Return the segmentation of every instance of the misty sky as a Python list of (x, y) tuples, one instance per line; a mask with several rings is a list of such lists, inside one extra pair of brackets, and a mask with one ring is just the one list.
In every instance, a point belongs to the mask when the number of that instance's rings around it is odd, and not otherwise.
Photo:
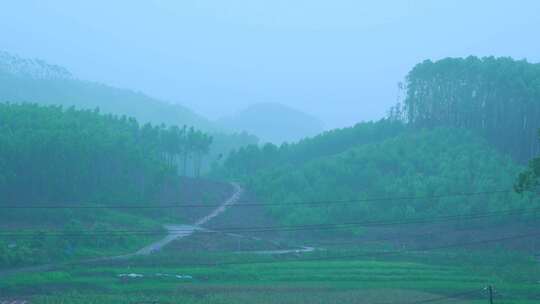
[(342, 0), (278, 0), (258, 1), (218, 0), (214, 1), (192, 0), (2, 0), (0, 4), (0, 49), (25, 57), (38, 58), (66, 67), (79, 77), (145, 92), (172, 102), (181, 103), (210, 118), (232, 113), (251, 103), (264, 102), (278, 102), (289, 105), (321, 118), (329, 128), (350, 125), (359, 121), (381, 118), (398, 97), (397, 84), (414, 64), (428, 58), (437, 59), (448, 56), (489, 55), (525, 58), (533, 62), (540, 62), (540, 1), (470, 1), (378, 1)]

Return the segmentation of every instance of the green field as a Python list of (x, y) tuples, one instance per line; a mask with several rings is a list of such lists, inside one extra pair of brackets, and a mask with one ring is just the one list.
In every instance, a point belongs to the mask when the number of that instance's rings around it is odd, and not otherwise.
[[(0, 292), (7, 297), (29, 297), (36, 303), (155, 303), (269, 303), (412, 303), (439, 298), (435, 303), (487, 303), (487, 292), (482, 289), (490, 284), (494, 286), (497, 303), (516, 304), (537, 303), (540, 295), (540, 285), (535, 279), (540, 273), (538, 265), (533, 259), (519, 255), (496, 255), (480, 252), (475, 253), (457, 252), (410, 253), (394, 257), (350, 259), (327, 259), (332, 257), (363, 253), (359, 251), (315, 253), (307, 256), (267, 257), (244, 256), (228, 254), (181, 255), (175, 256), (160, 254), (154, 257), (140, 258), (108, 265), (71, 265), (48, 272), (14, 275), (0, 282)], [(135, 278), (121, 278), (121, 274), (135, 274), (144, 276)], [(448, 299), (444, 297), (465, 293), (462, 297)], [(208, 265), (209, 260), (216, 266)], [(176, 275), (189, 276), (177, 278)]]

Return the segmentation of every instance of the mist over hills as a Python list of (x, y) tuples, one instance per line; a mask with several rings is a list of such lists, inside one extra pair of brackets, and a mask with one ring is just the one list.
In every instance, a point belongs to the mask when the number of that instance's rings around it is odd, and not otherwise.
[(48, 105), (52, 104), (87, 109), (99, 108), (101, 112), (135, 117), (142, 123), (150, 122), (159, 124), (164, 123), (170, 125), (187, 125), (208, 131), (216, 131), (219, 129), (205, 118), (195, 113), (186, 107), (176, 104), (171, 104), (148, 96), (142, 93), (113, 87), (103, 84), (78, 79), (65, 68), (47, 63), (41, 60), (31, 59), (24, 59), (5, 52), (0, 52), (0, 100), (4, 102), (29, 102)]
[(243, 131), (257, 135), (263, 142), (271, 142), (277, 144), (285, 142), (292, 142), (321, 133), (325, 129), (322, 121), (315, 117), (303, 112), (279, 103), (257, 103), (231, 116), (221, 118), (216, 122), (220, 125), (235, 131)]
[(21, 58), (6, 52), (0, 52), (0, 102), (19, 103), (34, 103), (42, 105), (59, 105), (65, 107), (74, 107), (78, 109), (99, 109), (101, 113), (132, 117), (136, 118), (139, 124), (151, 123), (157, 125), (161, 124), (193, 127), (211, 134), (213, 138), (212, 148), (202, 168), (208, 168), (212, 162), (219, 159), (233, 149), (249, 144), (255, 144), (259, 141), (256, 136), (245, 133), (236, 133), (230, 132), (184, 106), (166, 102), (132, 90), (118, 88), (103, 84), (78, 79), (65, 68), (47, 63), (41, 60)]

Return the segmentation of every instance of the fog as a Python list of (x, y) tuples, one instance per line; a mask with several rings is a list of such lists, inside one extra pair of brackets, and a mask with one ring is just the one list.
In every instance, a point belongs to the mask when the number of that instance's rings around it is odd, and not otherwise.
[(370, 4), (360, 1), (283, 1), (279, 0), (269, 1), (126, 1), (17, 0), (3, 1), (0, 11), (0, 49), (25, 57), (38, 58), (66, 67), (80, 78), (132, 89), (187, 106), (213, 120), (231, 114), (251, 104), (265, 102), (280, 102), (320, 118), (328, 128), (351, 125), (357, 122), (381, 118), (389, 107), (399, 98), (397, 84), (415, 64), (429, 58), (436, 59), (451, 56), (510, 56), (535, 62), (540, 61), (540, 43), (538, 39), (540, 1), (450, 1), (444, 4), (439, 1), (374, 1)]

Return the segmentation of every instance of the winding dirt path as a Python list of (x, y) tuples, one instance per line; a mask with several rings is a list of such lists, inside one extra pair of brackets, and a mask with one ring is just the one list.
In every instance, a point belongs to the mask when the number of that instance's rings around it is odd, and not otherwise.
[[(244, 190), (238, 183), (230, 183), (233, 188), (233, 193), (229, 199), (209, 214), (199, 219), (192, 225), (165, 225), (164, 228), (167, 229), (168, 233), (164, 238), (149, 245), (135, 252), (118, 256), (96, 258), (77, 262), (75, 263), (79, 264), (118, 260), (127, 259), (136, 256), (150, 255), (151, 254), (159, 251), (172, 242), (178, 239), (186, 237), (192, 234), (197, 230), (203, 229), (201, 226), (222, 213), (227, 210), (227, 208), (236, 203), (240, 198)], [(14, 269), (5, 271), (0, 271), (0, 278), (16, 274), (36, 272), (47, 271), (52, 270), (59, 267), (71, 264), (69, 263), (55, 263), (42, 265), (26, 267), (18, 269)]]
[(199, 219), (192, 225), (164, 225), (168, 232), (168, 235), (164, 238), (141, 249), (136, 252), (122, 257), (129, 257), (137, 255), (148, 255), (161, 250), (164, 247), (175, 240), (186, 237), (192, 234), (197, 230), (201, 229), (201, 226), (222, 213), (227, 210), (227, 208), (236, 203), (240, 198), (244, 190), (241, 186), (236, 183), (230, 183), (234, 190), (234, 191), (231, 197), (220, 206), (207, 215)]

